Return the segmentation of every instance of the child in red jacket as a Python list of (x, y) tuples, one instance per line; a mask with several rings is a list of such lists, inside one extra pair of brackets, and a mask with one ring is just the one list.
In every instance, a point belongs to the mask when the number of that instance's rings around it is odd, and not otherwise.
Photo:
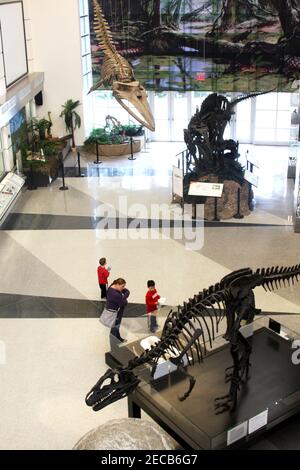
[(99, 266), (97, 270), (98, 277), (98, 281), (101, 292), (101, 299), (106, 299), (107, 295), (108, 278), (110, 275), (110, 267), (106, 267), (106, 258), (101, 258), (99, 261)]
[(148, 325), (151, 332), (154, 333), (158, 328), (157, 320), (156, 318), (158, 302), (160, 298), (155, 287), (155, 283), (153, 280), (149, 280), (147, 283), (148, 290), (146, 294), (146, 309), (148, 317)]

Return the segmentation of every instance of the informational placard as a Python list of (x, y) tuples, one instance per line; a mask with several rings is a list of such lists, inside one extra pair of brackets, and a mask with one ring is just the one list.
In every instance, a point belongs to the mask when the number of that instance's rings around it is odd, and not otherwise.
[(258, 187), (259, 180), (258, 176), (251, 172), (247, 170), (246, 170), (244, 175), (244, 179), (250, 183), (252, 185), (256, 187)]
[(227, 432), (227, 446), (228, 446), (241, 439), (247, 436), (248, 430), (248, 422), (246, 421), (231, 429)]
[(25, 183), (24, 179), (17, 175), (13, 173), (9, 173), (2, 181), (0, 185), (0, 220), (8, 210), (20, 192), (22, 188)]
[(247, 160), (249, 163), (257, 168), (259, 168), (259, 164), (257, 159), (250, 153), (247, 153)]
[(224, 184), (218, 183), (213, 183), (195, 182), (191, 182), (188, 195), (193, 196), (198, 196), (215, 197), (219, 198), (222, 197), (223, 192)]
[(268, 409), (266, 409), (266, 410), (257, 415), (249, 420), (249, 427), (248, 431), (250, 435), (263, 427), (267, 425), (268, 421)]
[(172, 176), (173, 186), (173, 194), (178, 196), (182, 198), (183, 196), (183, 175), (182, 170), (175, 166), (173, 166)]

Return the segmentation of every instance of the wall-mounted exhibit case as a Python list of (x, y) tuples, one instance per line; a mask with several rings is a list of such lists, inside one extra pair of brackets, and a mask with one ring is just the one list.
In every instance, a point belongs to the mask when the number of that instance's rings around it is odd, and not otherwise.
[(0, 223), (1, 223), (9, 211), (12, 207), (19, 195), (26, 181), (20, 176), (13, 173), (9, 173), (2, 181), (0, 184)]
[(14, 1), (16, 2), (0, 4), (1, 39), (4, 65), (4, 70), (6, 85), (8, 87), (27, 74), (28, 72), (26, 41), (24, 21), (23, 3), (20, 1)]

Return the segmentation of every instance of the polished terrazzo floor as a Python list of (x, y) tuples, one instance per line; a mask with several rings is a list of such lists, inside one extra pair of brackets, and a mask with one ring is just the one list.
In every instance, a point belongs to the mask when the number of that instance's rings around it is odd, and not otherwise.
[[(123, 334), (130, 340), (147, 333), (144, 305), (145, 285), (150, 277), (156, 280), (159, 292), (166, 298), (168, 306), (178, 305), (195, 293), (213, 284), (234, 269), (247, 266), (293, 265), (299, 262), (299, 234), (294, 234), (292, 224), (293, 202), (293, 181), (286, 178), (288, 149), (260, 147), (250, 149), (259, 161), (259, 188), (255, 190), (256, 206), (254, 212), (243, 220), (200, 224), (198, 230), (203, 232), (203, 245), (195, 251), (186, 249), (186, 241), (162, 232), (166, 222), (173, 227), (183, 218), (180, 208), (171, 204), (171, 173), (174, 157), (182, 148), (182, 144), (152, 143), (146, 152), (139, 154), (136, 161), (130, 162), (127, 158), (107, 159), (97, 168), (93, 163), (94, 157), (82, 153), (82, 169), (85, 177), (77, 177), (76, 158), (70, 154), (66, 162), (68, 192), (58, 191), (62, 180), (55, 181), (50, 188), (41, 188), (34, 192), (26, 191), (0, 230), (0, 253), (4, 275), (0, 282), (0, 341), (5, 350), (5, 358), (0, 362), (1, 402), (0, 449), (70, 449), (84, 433), (108, 419), (127, 415), (126, 401), (118, 402), (99, 413), (93, 413), (84, 403), (84, 395), (105, 370), (104, 353), (109, 347), (107, 332), (96, 319), (101, 308), (96, 273), (98, 259), (104, 255), (108, 258), (113, 278), (124, 276), (131, 291), (130, 306), (123, 324)], [(300, 331), (300, 286), (296, 285), (273, 293), (256, 290), (257, 303), (268, 315), (273, 313), (291, 328)], [(117, 229), (102, 226), (104, 214), (116, 208)], [(164, 214), (151, 217), (152, 204), (165, 204), (172, 222)], [(131, 225), (137, 210), (141, 228), (137, 237)], [(189, 224), (191, 219), (188, 207), (184, 218)], [(160, 219), (154, 229), (149, 220)], [(162, 323), (167, 310), (160, 313)], [(242, 146), (242, 154), (249, 148)]]

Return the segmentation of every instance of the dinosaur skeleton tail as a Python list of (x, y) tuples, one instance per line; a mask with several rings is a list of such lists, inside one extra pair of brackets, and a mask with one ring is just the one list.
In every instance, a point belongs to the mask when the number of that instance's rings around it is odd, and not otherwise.
[(253, 93), (251, 93), (241, 96), (230, 102), (230, 106), (232, 110), (238, 104), (243, 101), (248, 99), (252, 98), (272, 92), (274, 90), (270, 90), (268, 91)]
[(255, 273), (261, 276), (261, 280), (258, 281), (258, 285), (262, 286), (266, 291), (273, 291), (282, 287), (287, 287), (300, 279), (300, 264), (294, 266), (288, 267), (281, 267), (277, 266), (275, 267), (258, 269)]

